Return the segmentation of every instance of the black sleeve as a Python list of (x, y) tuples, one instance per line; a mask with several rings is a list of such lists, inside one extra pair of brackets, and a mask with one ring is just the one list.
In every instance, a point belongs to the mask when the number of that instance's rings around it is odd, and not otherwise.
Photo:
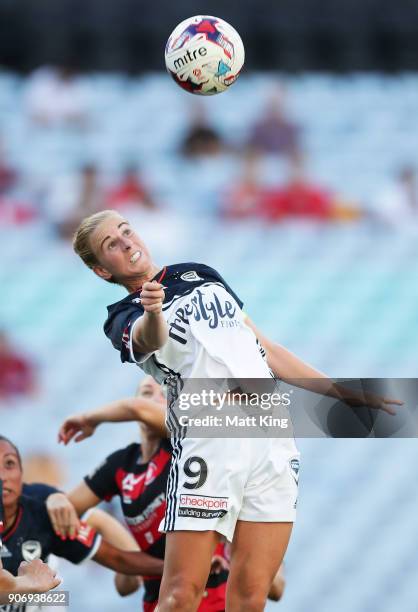
[(28, 484), (24, 483), (23, 485), (22, 494), (31, 497), (35, 497), (40, 500), (45, 501), (50, 494), (57, 493), (63, 492), (54, 487), (47, 485), (43, 483), (34, 483)]
[(83, 521), (81, 521), (78, 534), (74, 540), (67, 539), (63, 541), (54, 533), (51, 550), (52, 553), (58, 556), (66, 559), (74, 564), (78, 564), (87, 559), (94, 557), (101, 543), (101, 536), (91, 527)]
[(84, 477), (84, 481), (96, 496), (103, 500), (110, 501), (112, 497), (118, 494), (119, 490), (116, 479), (118, 469), (123, 465), (123, 458), (125, 450), (123, 449), (115, 452), (110, 455), (90, 474)]
[(138, 318), (142, 316), (144, 312), (142, 307), (138, 304), (123, 303), (117, 304), (108, 308), (108, 317), (104, 325), (104, 330), (107, 337), (111, 340), (112, 344), (120, 353), (121, 362), (127, 362), (135, 363), (131, 356), (130, 349), (131, 332), (133, 324)]

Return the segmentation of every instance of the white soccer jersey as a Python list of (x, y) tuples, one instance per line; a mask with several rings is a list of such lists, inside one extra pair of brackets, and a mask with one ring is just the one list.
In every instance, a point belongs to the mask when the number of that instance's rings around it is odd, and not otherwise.
[(263, 356), (264, 352), (252, 330), (246, 324), (242, 309), (242, 303), (217, 272), (207, 266), (192, 263), (170, 266), (155, 278), (165, 285), (166, 298), (162, 309), (169, 328), (169, 339), (163, 347), (151, 354), (144, 355), (136, 354), (132, 342), (133, 332), (144, 311), (140, 303), (139, 291), (131, 295), (109, 308), (109, 317), (105, 326), (106, 333), (121, 353), (122, 360), (136, 363), (146, 372), (162, 384), (170, 374), (183, 378), (271, 378), (271, 373)]

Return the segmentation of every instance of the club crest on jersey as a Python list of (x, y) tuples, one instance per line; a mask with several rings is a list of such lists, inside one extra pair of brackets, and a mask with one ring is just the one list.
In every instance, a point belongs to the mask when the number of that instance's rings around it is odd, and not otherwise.
[(145, 486), (147, 486), (152, 483), (155, 479), (157, 475), (157, 465), (152, 461), (151, 461), (146, 472), (145, 481)]
[(42, 547), (39, 541), (32, 540), (28, 540), (22, 544), (21, 550), (23, 559), (28, 562), (41, 558), (42, 551)]
[(183, 280), (189, 282), (203, 281), (204, 279), (199, 276), (196, 271), (188, 271), (184, 273), (179, 277)]
[(294, 458), (289, 461), (292, 474), (293, 477), (296, 483), (297, 484), (298, 484), (299, 474), (300, 462), (298, 458)]
[(0, 549), (0, 558), (7, 558), (12, 557), (12, 553), (10, 552), (5, 544), (3, 544), (3, 545)]

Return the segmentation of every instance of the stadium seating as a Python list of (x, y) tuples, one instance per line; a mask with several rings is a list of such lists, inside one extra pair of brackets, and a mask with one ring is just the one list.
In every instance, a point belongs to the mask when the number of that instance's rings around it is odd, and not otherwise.
[[(173, 154), (187, 125), (187, 98), (164, 76), (153, 74), (135, 80), (115, 75), (85, 77), (95, 124), (90, 132), (78, 135), (62, 129), (46, 133), (28, 126), (24, 113), (25, 81), (11, 74), (0, 74), (0, 129), (14, 163), (26, 170), (33, 181), (43, 181), (48, 174), (69, 172), (87, 160), (95, 159), (110, 173), (119, 171), (125, 160), (138, 159), (148, 182), (165, 206), (163, 212), (138, 218), (141, 232), (151, 244), (158, 264), (201, 260), (218, 269), (244, 300), (246, 311), (264, 332), (333, 377), (412, 377), (416, 375), (418, 285), (416, 281), (418, 245), (414, 228), (390, 229), (370, 224), (335, 226), (291, 222), (271, 228), (254, 222), (224, 223), (216, 216), (219, 194), (240, 171), (235, 158), (186, 163)], [(289, 551), (286, 572), (290, 585), (282, 607), (288, 612), (414, 611), (411, 602), (417, 601), (415, 544), (418, 534), (416, 511), (417, 495), (409, 474), (418, 460), (418, 448), (413, 440), (392, 440), (300, 440), (303, 457), (299, 519)], [(94, 441), (61, 450), (55, 443), (57, 429), (64, 416), (134, 392), (139, 375), (135, 366), (123, 366), (101, 330), (106, 305), (123, 297), (123, 290), (94, 278), (73, 255), (69, 246), (58, 241), (41, 221), (26, 227), (0, 229), (1, 249), (0, 286), (0, 322), (37, 361), (42, 381), (40, 395), (28, 405), (24, 400), (0, 409), (1, 429), (25, 450), (45, 448), (70, 464), (69, 485), (74, 484), (108, 453), (137, 436), (135, 427), (102, 428)], [(291, 113), (302, 125), (312, 173), (320, 180), (365, 205), (402, 162), (418, 162), (418, 76), (353, 76), (341, 78), (319, 75), (287, 78)], [(226, 95), (203, 101), (212, 120), (230, 143), (239, 146), (247, 127), (263, 108), (263, 92), (273, 83), (270, 75), (250, 75)], [(65, 566), (66, 588), (72, 588), (74, 609), (113, 611), (110, 579), (96, 594), (95, 602), (80, 585), (80, 573)], [(37, 428), (21, 427), (22, 419), (36, 417)], [(118, 610), (132, 609), (132, 599), (120, 600)], [(90, 567), (87, 574), (94, 579), (101, 570)]]

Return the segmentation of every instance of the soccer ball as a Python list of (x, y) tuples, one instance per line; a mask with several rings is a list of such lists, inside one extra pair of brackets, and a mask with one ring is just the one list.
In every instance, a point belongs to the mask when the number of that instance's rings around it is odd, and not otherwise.
[(243, 43), (237, 31), (225, 21), (216, 17), (199, 15), (184, 20), (174, 29), (167, 42), (165, 52), (165, 60), (167, 69), (177, 84), (190, 93), (202, 95), (211, 95), (223, 92), (231, 86), (237, 79), (244, 63), (245, 55)]

